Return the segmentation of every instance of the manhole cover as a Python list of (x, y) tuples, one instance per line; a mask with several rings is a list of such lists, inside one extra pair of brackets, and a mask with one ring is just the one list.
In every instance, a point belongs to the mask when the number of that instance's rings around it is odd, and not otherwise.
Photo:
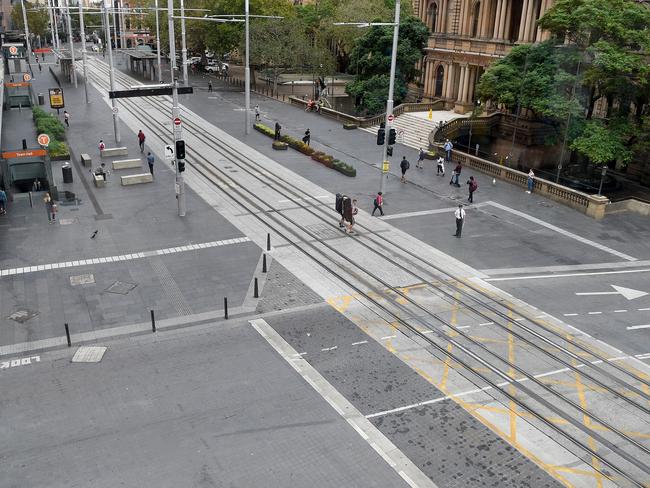
[(116, 281), (105, 290), (105, 291), (110, 293), (126, 295), (133, 289), (137, 286), (137, 284), (131, 283), (126, 282)]
[(108, 347), (100, 346), (82, 346), (77, 349), (72, 359), (72, 362), (97, 363), (101, 361)]
[(23, 323), (38, 315), (38, 312), (32, 311), (28, 309), (22, 309), (16, 311), (7, 317), (7, 318), (15, 321), (19, 323)]
[(72, 286), (75, 286), (87, 284), (94, 284), (95, 282), (94, 275), (92, 274), (84, 274), (80, 275), (70, 276), (70, 282)]

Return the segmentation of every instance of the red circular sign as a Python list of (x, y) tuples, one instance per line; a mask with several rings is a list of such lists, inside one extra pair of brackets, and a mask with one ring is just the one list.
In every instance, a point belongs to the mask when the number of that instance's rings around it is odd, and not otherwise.
[(179, 126), (181, 125), (181, 119), (179, 118), (175, 118), (173, 121), (174, 125)]
[(30, 81), (32, 78), (30, 74), (29, 73), (25, 73), (23, 76), (23, 80), (26, 81)]
[(39, 144), (42, 146), (48, 146), (50, 142), (50, 137), (46, 134), (40, 134), (37, 139)]
[(13, 46), (10, 46), (9, 49), (10, 54), (14, 55), (18, 53), (17, 47)]
[(395, 117), (393, 117), (395, 116), (391, 114), (389, 115), (388, 116), (388, 121), (391, 122), (393, 121)]

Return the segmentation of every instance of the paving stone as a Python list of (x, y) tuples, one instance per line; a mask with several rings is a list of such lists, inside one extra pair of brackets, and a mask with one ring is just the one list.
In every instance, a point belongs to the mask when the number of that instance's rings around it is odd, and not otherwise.
[(320, 303), (324, 300), (303, 283), (276, 261), (272, 260), (269, 268), (266, 282), (262, 293), (262, 297), (258, 303), (255, 313), (263, 313), (272, 311), (285, 310), (289, 308), (313, 304)]

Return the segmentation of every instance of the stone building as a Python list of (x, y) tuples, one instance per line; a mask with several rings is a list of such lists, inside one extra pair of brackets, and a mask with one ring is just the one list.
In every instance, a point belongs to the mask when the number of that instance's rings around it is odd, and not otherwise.
[(553, 5), (553, 0), (414, 0), (414, 10), (431, 31), (424, 55), (419, 64), (422, 74), (420, 85), (419, 97), (426, 101), (435, 98), (446, 99), (446, 107), (462, 114), (472, 109), (475, 97), (475, 86), (488, 65), (508, 53), (514, 44), (538, 42), (546, 39), (551, 35), (536, 26), (536, 21)]

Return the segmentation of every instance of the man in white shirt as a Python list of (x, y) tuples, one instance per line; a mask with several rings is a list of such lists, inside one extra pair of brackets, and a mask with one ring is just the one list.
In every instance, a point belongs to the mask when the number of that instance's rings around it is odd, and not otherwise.
[(446, 160), (447, 162), (451, 161), (451, 152), (453, 148), (453, 143), (448, 139), (447, 138), (446, 142), (443, 147), (446, 154)]
[(454, 235), (455, 237), (460, 238), (461, 236), (463, 226), (465, 217), (465, 211), (462, 204), (459, 204), (457, 210), (455, 211), (456, 225), (456, 232)]

